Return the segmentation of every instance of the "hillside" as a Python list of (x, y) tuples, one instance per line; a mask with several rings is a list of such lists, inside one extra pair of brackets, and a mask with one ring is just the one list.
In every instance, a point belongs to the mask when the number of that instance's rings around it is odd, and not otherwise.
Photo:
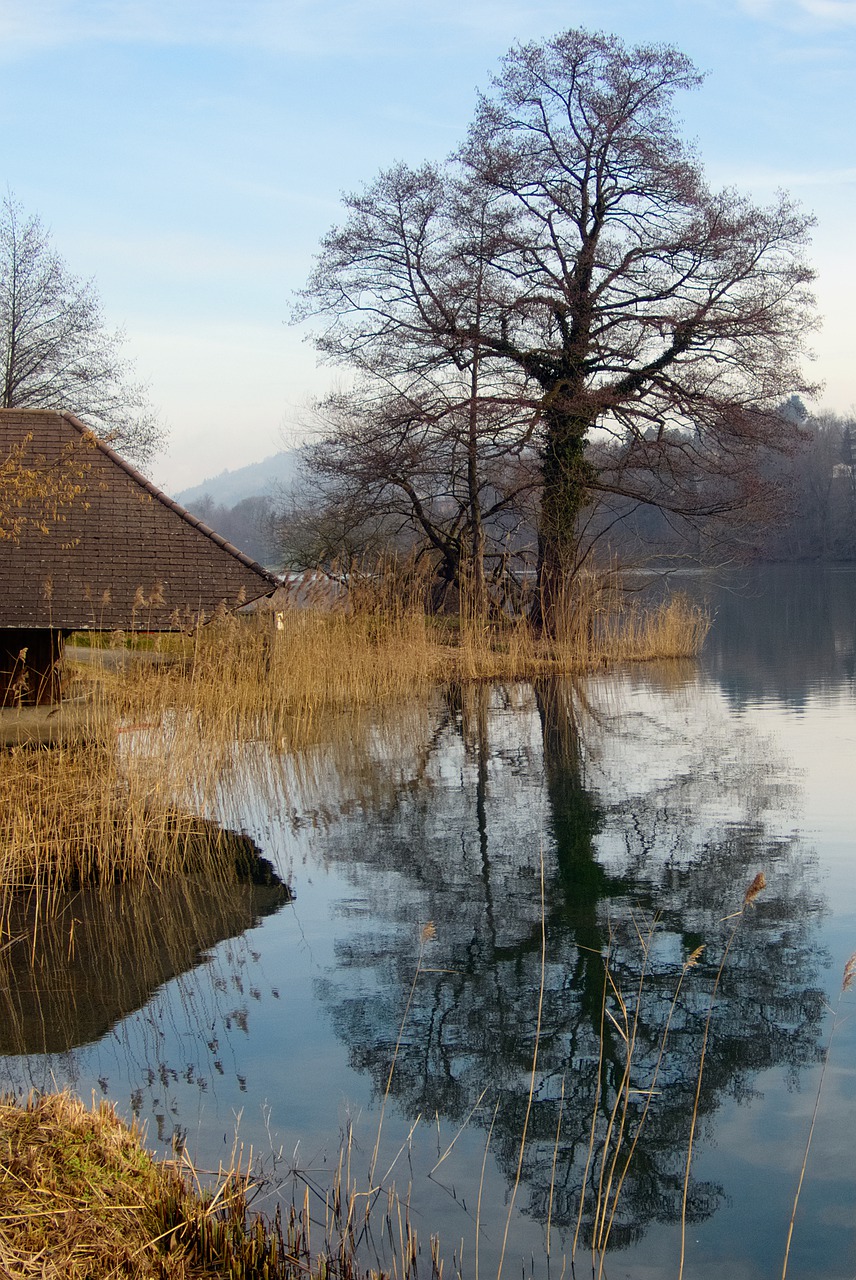
[(209, 497), (216, 506), (232, 507), (247, 498), (267, 495), (275, 488), (288, 487), (294, 480), (301, 453), (296, 450), (281, 451), (262, 460), (234, 470), (225, 470), (218, 475), (183, 490), (174, 496), (178, 502), (191, 509), (205, 497)]

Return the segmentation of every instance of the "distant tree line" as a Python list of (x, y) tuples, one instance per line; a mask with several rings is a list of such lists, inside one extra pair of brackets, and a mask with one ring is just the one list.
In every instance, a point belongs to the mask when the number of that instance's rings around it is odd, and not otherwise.
[(771, 526), (756, 529), (752, 545), (753, 554), (760, 559), (809, 561), (856, 560), (856, 419), (826, 412), (805, 419), (806, 443), (796, 458), (779, 459), (779, 478), (786, 496), (786, 505), (780, 520)]
[[(787, 453), (768, 454), (758, 472), (759, 498), (751, 508), (698, 518), (671, 512), (618, 495), (603, 494), (589, 504), (578, 528), (581, 558), (630, 567), (673, 563), (720, 564), (726, 561), (856, 561), (856, 418), (825, 411), (810, 415), (796, 396), (777, 410), (789, 431), (799, 430)], [(467, 505), (455, 500), (453, 454), (436, 450), (411, 479), (420, 515), (415, 519), (406, 483), (394, 486), (367, 467), (357, 446), (349, 459), (347, 435), (340, 434), (309, 449), (302, 478), (294, 488), (281, 487), (278, 493), (250, 496), (230, 506), (206, 495), (190, 504), (194, 514), (261, 564), (295, 571), (316, 570), (342, 577), (380, 561), (428, 556), (441, 566), (435, 580), (435, 604), (453, 603), (455, 546), (461, 556)], [(533, 577), (537, 560), (538, 466), (534, 452), (498, 462), (485, 483), (484, 551), (487, 587), (507, 604)], [(620, 448), (604, 440), (599, 447), (598, 462), (603, 471), (621, 466)], [(445, 563), (436, 543), (445, 540), (454, 548)], [(383, 448), (383, 433), (378, 426), (376, 448)]]
[(779, 408), (782, 419), (798, 426), (801, 438), (786, 452), (768, 456), (759, 462), (758, 479), (766, 498), (761, 506), (708, 521), (679, 520), (656, 508), (617, 503), (592, 517), (594, 523), (607, 530), (606, 545), (620, 563), (633, 564), (682, 560), (706, 564), (740, 561), (847, 561), (856, 559), (856, 470), (854, 454), (856, 419), (827, 412), (809, 414), (798, 397), (793, 397)]
[(240, 550), (261, 564), (268, 567), (278, 567), (283, 556), (272, 497), (265, 495), (248, 496), (232, 506), (216, 503), (210, 495), (206, 494), (190, 505), (193, 514)]
[[(777, 408), (788, 449), (759, 453), (746, 476), (747, 489), (755, 485), (754, 501), (740, 509), (713, 510), (716, 478), (699, 474), (695, 481), (699, 510), (678, 512), (605, 489), (593, 496), (577, 520), (577, 559), (629, 567), (683, 563), (709, 565), (738, 561), (831, 561), (856, 559), (856, 419), (825, 412), (810, 415), (798, 397), (792, 397)], [(468, 507), (455, 491), (462, 472), (454, 464), (454, 450), (424, 449), (421, 438), (408, 442), (410, 467), (394, 471), (390, 454), (404, 451), (404, 439), (387, 436), (388, 423), (377, 422), (370, 453), (366, 454), (366, 424), (322, 437), (309, 453), (302, 483), (276, 502), (275, 531), (281, 561), (294, 570), (315, 569), (342, 576), (386, 558), (430, 557), (435, 566), (435, 605), (456, 603), (455, 577), (464, 561)], [(506, 605), (534, 580), (538, 551), (539, 466), (534, 446), (512, 457), (495, 457), (483, 481), (483, 550), (487, 588)], [(606, 437), (590, 443), (589, 450), (602, 478), (623, 470), (628, 447)]]

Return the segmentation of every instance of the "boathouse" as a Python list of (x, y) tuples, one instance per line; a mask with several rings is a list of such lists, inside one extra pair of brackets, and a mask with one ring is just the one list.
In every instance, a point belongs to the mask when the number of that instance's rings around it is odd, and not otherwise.
[(58, 665), (63, 638), (75, 631), (159, 632), (180, 630), (211, 617), (217, 610), (232, 610), (274, 592), (279, 583), (270, 573), (172, 500), (69, 412), (0, 409), (0, 705), (43, 704), (58, 698)]

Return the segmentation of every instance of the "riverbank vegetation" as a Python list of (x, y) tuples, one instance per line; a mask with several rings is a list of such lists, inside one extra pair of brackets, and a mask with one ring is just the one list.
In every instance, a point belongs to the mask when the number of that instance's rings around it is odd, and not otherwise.
[[(0, 1271), (4, 1276), (48, 1280), (117, 1280), (128, 1275), (145, 1280), (318, 1280), (415, 1280), (418, 1269), (431, 1280), (442, 1280), (443, 1268), (437, 1238), (432, 1236), (423, 1249), (410, 1219), (409, 1207), (393, 1189), (366, 1191), (352, 1184), (346, 1148), (326, 1196), (306, 1183), (303, 1192), (269, 1212), (256, 1206), (259, 1199), (269, 1206), (271, 1186), (253, 1169), (253, 1156), (235, 1139), (228, 1163), (210, 1171), (197, 1170), (184, 1147), (176, 1147), (172, 1158), (158, 1159), (147, 1150), (144, 1130), (124, 1122), (106, 1100), (88, 1107), (66, 1092), (30, 1095), (25, 1101), (0, 1096)], [(381, 1269), (364, 1259), (376, 1256), (379, 1246), (371, 1231), (373, 1221), (386, 1240), (381, 1252), (391, 1261)]]
[(0, 1102), (0, 1270), (4, 1275), (45, 1280), (115, 1280), (123, 1276), (168, 1280), (198, 1280), (223, 1275), (235, 1280), (289, 1280), (313, 1276), (351, 1280), (362, 1274), (348, 1250), (312, 1256), (309, 1223), (297, 1208), (267, 1221), (249, 1209), (254, 1185), (235, 1150), (230, 1165), (217, 1171), (206, 1190), (185, 1156), (161, 1162), (146, 1152), (139, 1129), (125, 1125), (106, 1101), (89, 1109), (67, 1093), (31, 1097), (23, 1104), (8, 1098)]
[[(0, 1099), (0, 1271), (3, 1275), (59, 1280), (109, 1280), (126, 1275), (175, 1280), (228, 1276), (235, 1280), (412, 1280), (418, 1273), (442, 1280), (443, 1264), (438, 1238), (419, 1241), (407, 1199), (401, 1199), (388, 1176), (375, 1177), (384, 1116), (411, 1007), (408, 999), (389, 1067), (367, 1179), (363, 1181), (351, 1170), (358, 1157), (350, 1128), (329, 1174), (289, 1170), (286, 1184), (266, 1175), (235, 1137), (228, 1163), (215, 1170), (196, 1170), (180, 1138), (168, 1159), (157, 1159), (146, 1150), (144, 1130), (124, 1123), (107, 1101), (88, 1108), (67, 1092)], [(588, 1273), (603, 1280), (607, 1259), (632, 1238), (639, 1208), (636, 1174), (650, 1175), (646, 1157), (647, 1127), (659, 1131), (660, 1079), (672, 1076), (690, 1011), (696, 1056), (684, 1081), (686, 1138), (674, 1155), (682, 1174), (670, 1189), (676, 1203), (664, 1220), (680, 1223), (680, 1250), (667, 1274), (684, 1277), (686, 1228), (702, 1212), (711, 1188), (693, 1183), (692, 1167), (698, 1128), (710, 1106), (704, 1083), (712, 1062), (712, 1037), (725, 976), (766, 879), (759, 871), (745, 890), (737, 910), (721, 919), (710, 958), (706, 941), (668, 966), (671, 992), (661, 989), (656, 964), (649, 968), (660, 927), (657, 918), (636, 917), (637, 945), (644, 964), (634, 979), (623, 967), (622, 944), (614, 934), (599, 961), (601, 996), (595, 1090), (587, 1144), (584, 1125), (579, 1131), (585, 1165), (578, 1187), (564, 1189), (555, 1182), (562, 1123), (546, 1130), (532, 1103), (541, 1076), (546, 930), (541, 931), (541, 984), (532, 992), (537, 1014), (529, 1077), (529, 1103), (519, 1115), (517, 1173), (507, 1211), (506, 1240), (520, 1177), (534, 1147), (549, 1184), (546, 1212), (546, 1261), (549, 1269), (552, 1212), (561, 1208), (567, 1233), (560, 1269)], [(820, 1052), (816, 1094), (789, 1220), (781, 1276), (786, 1278), (791, 1244), (826, 1072), (844, 995), (852, 988), (856, 954), (847, 960), (825, 1049)], [(437, 937), (432, 923), (423, 926), (410, 998), (423, 974), (424, 947)], [(483, 1164), (473, 1225), (477, 1276), (484, 1172)], [(560, 1116), (575, 1094), (570, 1080), (567, 1100), (564, 1077), (560, 1096), (551, 1099)], [(485, 1163), (496, 1134), (498, 1102), (485, 1138)], [(462, 1124), (467, 1128), (477, 1109), (490, 1116), (484, 1090)], [(505, 1247), (503, 1243), (495, 1278), (501, 1280)], [(568, 1203), (576, 1207), (568, 1224)]]
[[(55, 892), (84, 885), (162, 877), (204, 868), (212, 876), (234, 875), (234, 854), (204, 821), (216, 813), (219, 781), (239, 742), (261, 742), (279, 753), (300, 751), (340, 730), (358, 742), (361, 726), (387, 706), (425, 700), (432, 687), (485, 679), (531, 679), (550, 672), (581, 672), (608, 664), (690, 656), (698, 652), (709, 624), (705, 611), (679, 594), (649, 608), (622, 593), (613, 580), (583, 579), (555, 637), (540, 636), (525, 619), (488, 622), (471, 616), (436, 618), (421, 609), (416, 589), (398, 580), (357, 584), (335, 605), (311, 600), (248, 618), (221, 618), (189, 635), (154, 638), (154, 648), (128, 648), (114, 636), (109, 647), (67, 648), (65, 702), (56, 714), (33, 708), (37, 733), (56, 737), (50, 752), (34, 750), (26, 742), (26, 711), (6, 711), (6, 726), (23, 740), (0, 754), (0, 832), (4, 919), (15, 896), (28, 893), (48, 915)], [(313, 582), (301, 584), (303, 595), (315, 589)]]

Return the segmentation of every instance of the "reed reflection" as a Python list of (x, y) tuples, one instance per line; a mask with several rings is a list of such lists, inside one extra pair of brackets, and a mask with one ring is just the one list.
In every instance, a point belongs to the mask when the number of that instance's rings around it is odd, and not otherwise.
[[(581, 1216), (582, 1237), (590, 1241), (602, 1228), (604, 1168), (616, 1184), (637, 1131), (639, 1135), (610, 1228), (612, 1246), (629, 1245), (652, 1222), (674, 1221), (680, 1214), (683, 1173), (708, 1008), (718, 966), (746, 887), (762, 868), (770, 886), (737, 929), (713, 1009), (698, 1111), (705, 1133), (723, 1100), (751, 1098), (762, 1072), (777, 1066), (793, 1075), (817, 1060), (823, 997), (816, 980), (824, 957), (814, 935), (823, 904), (815, 886), (813, 862), (799, 842), (781, 833), (793, 823), (766, 744), (734, 741), (731, 722), (714, 723), (701, 689), (652, 687), (631, 706), (610, 705), (598, 684), (544, 680), (534, 690), (470, 688), (448, 702), (418, 764), (419, 782), (399, 763), (399, 784), (373, 808), (343, 822), (326, 843), (328, 857), (348, 864), (353, 881), (371, 892), (371, 921), (343, 906), (337, 973), (318, 986), (356, 1067), (368, 1072), (382, 1095), (416, 963), (417, 925), (431, 919), (435, 926), (401, 1036), (390, 1093), (406, 1117), (439, 1115), (461, 1124), (486, 1090), (471, 1122), (492, 1128), (491, 1146), (510, 1182), (515, 1174), (529, 1095), (542, 968), (541, 857), (544, 863), (544, 989), (535, 1084), (522, 1170), (530, 1214), (570, 1233)], [(689, 1219), (710, 1215), (721, 1197), (721, 1187), (690, 1180)], [(653, 1095), (651, 1089), (668, 1019), (669, 1033)], [(611, 1164), (620, 1134), (624, 1152)]]
[(11, 906), (8, 919), (9, 938), (0, 955), (0, 1055), (65, 1054), (101, 1038), (127, 1015), (143, 1007), (166, 982), (203, 964), (207, 952), (225, 939), (238, 936), (291, 900), (291, 893), (248, 837), (199, 822), (198, 840), (206, 845), (205, 869), (173, 877), (168, 887), (150, 882), (127, 885), (103, 885), (62, 895), (51, 915), (44, 918), (35, 899), (23, 898)]

